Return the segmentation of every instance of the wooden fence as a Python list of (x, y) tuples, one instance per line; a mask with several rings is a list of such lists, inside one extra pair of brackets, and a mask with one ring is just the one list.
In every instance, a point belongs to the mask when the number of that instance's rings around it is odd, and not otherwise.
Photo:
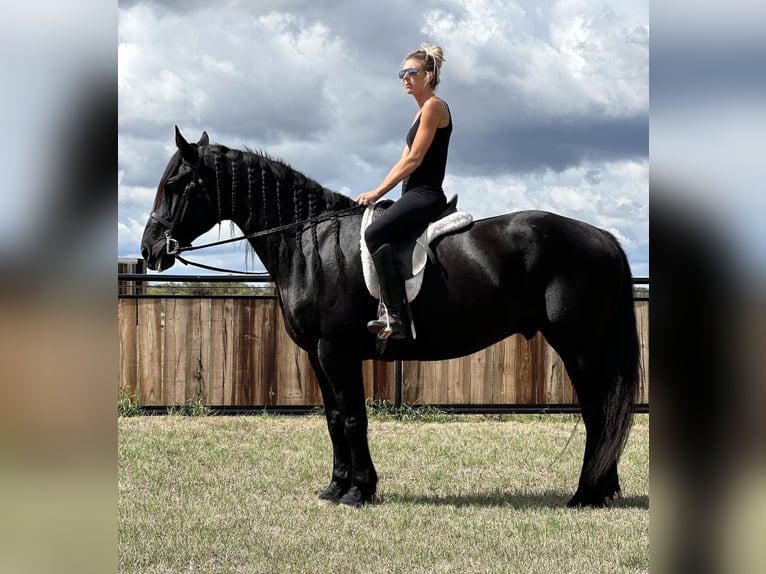
[[(143, 407), (184, 405), (199, 402), (212, 406), (321, 406), (322, 399), (306, 353), (297, 347), (287, 335), (276, 298), (169, 298), (122, 298), (118, 300), (120, 364), (118, 385), (123, 393), (133, 397)], [(405, 404), (478, 405), (576, 404), (577, 399), (560, 358), (539, 334), (529, 341), (516, 334), (486, 349), (463, 358), (436, 362), (404, 362), (402, 366), (402, 400)], [(364, 364), (365, 393), (369, 400), (394, 402), (395, 383), (393, 363), (367, 360)], [(642, 352), (642, 374), (639, 403), (648, 403), (648, 300), (636, 300), (635, 304)]]

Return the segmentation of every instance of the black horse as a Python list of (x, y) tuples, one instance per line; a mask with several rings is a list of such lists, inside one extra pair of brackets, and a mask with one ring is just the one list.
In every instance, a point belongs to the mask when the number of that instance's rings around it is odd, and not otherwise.
[(224, 219), (233, 221), (245, 234), (276, 285), (287, 331), (296, 344), (307, 352), (320, 385), (334, 457), (331, 482), (319, 498), (357, 507), (374, 499), (377, 477), (368, 447), (362, 361), (367, 359), (442, 360), (470, 354), (518, 332), (529, 339), (539, 330), (562, 359), (578, 396), (587, 433), (581, 477), (568, 506), (601, 506), (620, 492), (617, 464), (630, 430), (639, 377), (639, 349), (632, 295), (632, 280), (626, 256), (613, 235), (586, 223), (541, 211), (524, 211), (478, 220), (463, 231), (443, 236), (431, 246), (439, 264), (427, 270), (420, 293), (410, 306), (417, 325), (417, 339), (389, 340), (382, 356), (365, 324), (376, 312), (377, 304), (364, 285), (359, 241), (362, 212), (350, 198), (326, 189), (285, 164), (263, 154), (209, 144), (206, 132), (195, 145), (186, 141), (176, 127), (177, 152), (172, 157), (159, 184), (153, 210), (142, 237), (141, 252), (150, 269), (164, 270), (173, 266), (176, 252)]

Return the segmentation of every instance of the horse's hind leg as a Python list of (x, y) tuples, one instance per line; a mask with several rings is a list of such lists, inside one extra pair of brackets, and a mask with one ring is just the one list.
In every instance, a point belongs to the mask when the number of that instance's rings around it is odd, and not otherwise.
[[(336, 462), (333, 481), (337, 470), (340, 477), (345, 475), (345, 480), (336, 482), (341, 489), (348, 485), (347, 491), (337, 500), (342, 504), (353, 506), (360, 506), (374, 499), (377, 483), (377, 475), (370, 455), (367, 436), (368, 423), (365, 403), (361, 361), (344, 356), (343, 347), (337, 348), (327, 340), (320, 340), (318, 347), (318, 361), (334, 396), (337, 415), (331, 422), (328, 414), (328, 424), (334, 444), (345, 445), (345, 449), (341, 453), (337, 447), (334, 455), (346, 457), (339, 466)], [(341, 424), (344, 440), (332, 434), (339, 433)], [(334, 488), (331, 482), (329, 489)]]
[(583, 419), (586, 429), (586, 443), (582, 468), (577, 490), (568, 503), (568, 507), (587, 506), (601, 507), (606, 505), (606, 501), (621, 493), (617, 468), (617, 456), (612, 457), (607, 463), (599, 459), (603, 441), (608, 438), (604, 434), (608, 432), (603, 405), (603, 397), (585, 386), (594, 384), (593, 379), (576, 383), (573, 378), (573, 383), (577, 391), (581, 406)]
[(569, 507), (584, 506), (602, 507), (606, 505), (606, 501), (621, 493), (620, 488), (617, 467), (620, 449), (614, 445), (613, 431), (607, 419), (609, 415), (606, 405), (609, 398), (609, 380), (604, 375), (603, 369), (596, 354), (572, 351), (573, 343), (561, 346), (561, 340), (551, 337), (557, 343), (552, 346), (557, 349), (565, 364), (568, 373), (577, 394), (586, 430), (586, 442), (581, 473), (577, 490), (568, 503)]
[(317, 354), (309, 353), (309, 359), (317, 378), (322, 395), (327, 425), (333, 448), (333, 466), (331, 482), (319, 496), (321, 500), (337, 502), (348, 492), (351, 482), (351, 454), (345, 434), (343, 421), (335, 395), (327, 376), (321, 366)]

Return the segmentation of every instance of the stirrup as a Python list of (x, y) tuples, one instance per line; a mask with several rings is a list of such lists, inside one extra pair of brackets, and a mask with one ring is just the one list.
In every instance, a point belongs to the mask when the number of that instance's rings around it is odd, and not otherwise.
[(391, 317), (385, 304), (381, 303), (379, 307), (379, 314), (378, 318), (367, 323), (368, 330), (377, 335), (377, 339), (385, 340), (391, 337), (395, 339), (401, 339), (406, 338), (403, 325), (401, 320), (391, 323)]
[(378, 339), (383, 340), (388, 339), (394, 332), (391, 326), (390, 320), (390, 316), (386, 312), (385, 318), (386, 322), (384, 327), (377, 334)]
[(367, 325), (367, 330), (376, 335), (378, 335), (385, 327), (381, 319), (376, 319), (368, 322)]
[(390, 337), (394, 339), (402, 339), (406, 338), (403, 328), (403, 324), (399, 323), (400, 329), (394, 330), (387, 316), (386, 319), (387, 319), (386, 324), (377, 334), (377, 338), (381, 340), (385, 340)]

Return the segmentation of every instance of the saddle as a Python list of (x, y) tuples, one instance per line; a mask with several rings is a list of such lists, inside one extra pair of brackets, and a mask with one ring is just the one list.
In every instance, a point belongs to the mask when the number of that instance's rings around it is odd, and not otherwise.
[[(429, 246), (436, 238), (463, 228), (471, 224), (473, 220), (472, 215), (457, 210), (457, 194), (448, 201), (442, 213), (433, 221), (427, 227), (421, 234), (403, 242), (393, 243), (398, 271), (404, 283), (407, 302), (413, 301), (419, 292), (422, 285), (426, 264), (429, 260), (436, 265), (436, 258)], [(365, 283), (371, 295), (378, 300), (380, 290), (376, 271), (364, 238), (364, 230), (375, 218), (393, 204), (393, 200), (386, 200), (368, 206), (362, 217), (360, 245)]]

